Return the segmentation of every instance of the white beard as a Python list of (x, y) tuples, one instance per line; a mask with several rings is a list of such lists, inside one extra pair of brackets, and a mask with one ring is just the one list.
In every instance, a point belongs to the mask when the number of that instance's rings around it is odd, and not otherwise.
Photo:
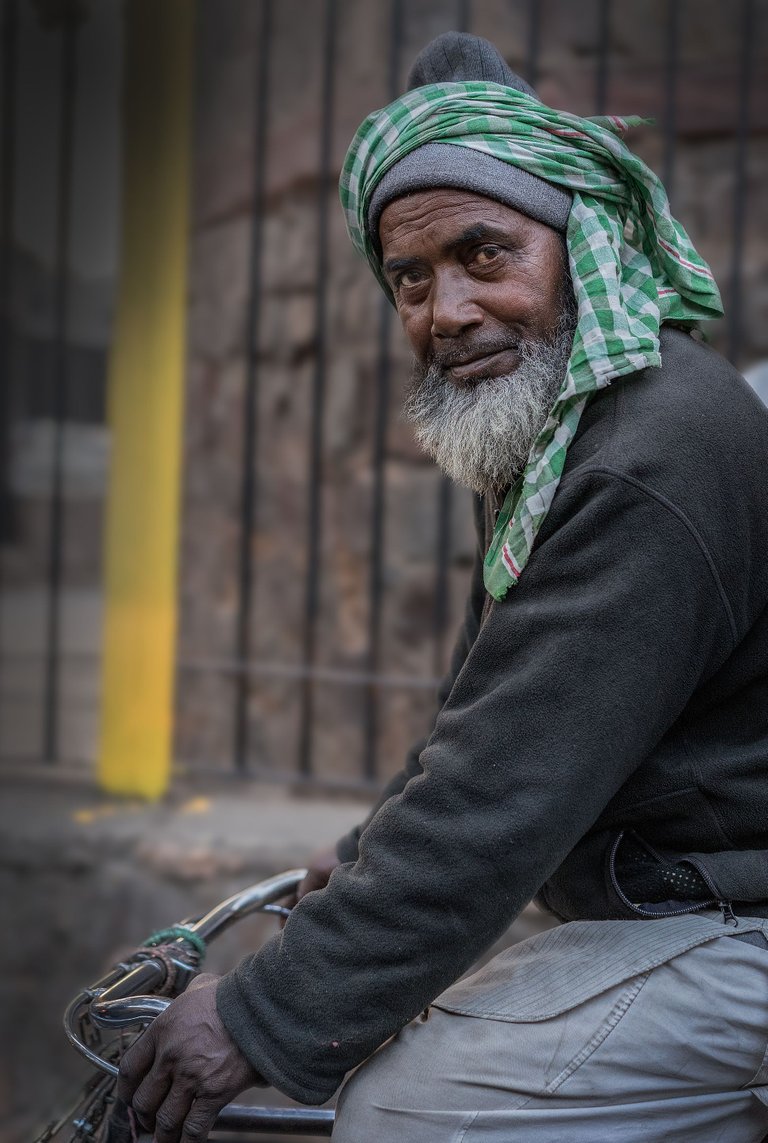
[(573, 322), (570, 315), (565, 315), (560, 328), (551, 341), (532, 341), (515, 343), (521, 362), (512, 373), (462, 386), (451, 380), (448, 367), (434, 362), (427, 367), (415, 365), (404, 407), (405, 416), (414, 425), (418, 442), (449, 477), (481, 494), (493, 487), (506, 488), (516, 480), (525, 466), (532, 444), (544, 425), (565, 377), (573, 339)]

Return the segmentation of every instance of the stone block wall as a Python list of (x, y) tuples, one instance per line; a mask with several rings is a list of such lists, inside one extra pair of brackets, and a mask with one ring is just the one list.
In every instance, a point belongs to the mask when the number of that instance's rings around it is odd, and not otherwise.
[[(367, 269), (347, 240), (334, 186), (348, 142), (364, 114), (387, 101), (391, 4), (376, 0), (337, 0), (329, 181), (323, 190), (320, 178), (325, 4), (318, 0), (283, 0), (272, 7), (259, 306), (254, 348), (257, 387), (256, 508), (251, 544), (254, 568), (250, 656), (255, 664), (248, 704), (249, 762), (254, 771), (291, 778), (298, 750), (306, 575), (316, 576), (320, 602), (316, 665), (335, 676), (316, 684), (313, 731), (315, 773), (325, 783), (359, 781), (365, 724), (365, 685), (342, 680), (367, 668), (374, 440), (382, 301)], [(177, 754), (181, 769), (225, 771), (232, 768), (244, 405), (248, 372), (260, 6), (250, 0), (199, 2), (187, 411), (177, 711)], [(377, 756), (382, 778), (399, 767), (407, 743), (426, 728), (434, 700), (428, 683), (445, 660), (451, 637), (435, 648), (434, 615), (439, 476), (418, 453), (398, 412), (410, 356), (394, 320), (388, 338), (391, 377), (385, 454), (383, 602), (379, 669), (392, 684), (379, 688)], [(740, 77), (744, 72), (739, 4), (680, 2), (672, 205), (715, 272), (728, 304), (733, 266)], [(657, 125), (637, 130), (632, 145), (660, 173), (665, 168), (666, 3), (661, 0), (620, 0), (612, 5), (605, 110), (654, 117)], [(746, 173), (738, 349), (742, 368), (768, 354), (768, 259), (764, 181), (768, 172), (765, 10), (756, 4)], [(541, 0), (536, 84), (543, 99), (583, 114), (595, 112), (599, 55), (599, 4)], [(526, 72), (529, 3), (474, 0), (469, 29), (495, 41), (514, 68)], [(308, 467), (313, 385), (320, 343), (325, 345), (326, 394), (323, 418), (318, 561), (307, 569)], [(445, 0), (421, 0), (401, 6), (400, 89), (413, 56), (430, 37), (455, 25), (458, 6)], [(458, 622), (473, 548), (467, 493), (454, 490), (448, 578), (450, 629)], [(327, 207), (328, 247), (322, 334), (318, 328), (319, 200)], [(712, 339), (727, 349), (730, 326), (721, 322)], [(393, 685), (402, 679), (421, 680), (420, 686)]]

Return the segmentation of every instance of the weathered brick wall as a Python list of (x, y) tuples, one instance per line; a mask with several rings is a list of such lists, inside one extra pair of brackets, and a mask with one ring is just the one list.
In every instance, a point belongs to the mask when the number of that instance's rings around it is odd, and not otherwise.
[[(189, 369), (183, 522), (177, 754), (183, 766), (227, 769), (232, 763), (234, 674), (219, 669), (191, 669), (202, 660), (231, 660), (235, 643), (242, 445), (254, 182), (255, 91), (259, 5), (239, 0), (200, 3), (189, 344)], [(320, 0), (283, 0), (275, 5), (271, 47), (261, 311), (258, 329), (258, 497), (253, 543), (255, 570), (251, 654), (260, 661), (296, 666), (301, 660), (307, 524), (307, 460), (317, 343), (316, 306), (323, 18)], [(346, 238), (334, 186), (328, 187), (330, 261), (326, 283), (327, 393), (324, 419), (321, 524), (319, 665), (354, 672), (366, 663), (373, 439), (380, 302), (376, 286)], [(727, 300), (732, 258), (740, 53), (738, 6), (703, 0), (681, 11), (673, 207), (713, 266)], [(397, 412), (410, 355), (393, 323), (391, 396), (386, 458), (385, 589), (381, 669), (389, 675), (431, 676), (435, 657), (432, 635), (438, 475), (418, 454)], [(653, 116), (658, 127), (636, 132), (633, 145), (656, 170), (663, 170), (666, 4), (659, 0), (622, 0), (614, 4), (607, 78), (607, 110)], [(331, 161), (335, 180), (347, 145), (362, 116), (386, 102), (390, 5), (376, 0), (339, 0)], [(768, 261), (764, 183), (768, 173), (765, 14), (758, 5), (748, 167), (741, 321), (741, 365), (768, 355)], [(589, 115), (595, 109), (598, 44), (598, 5), (549, 0), (540, 5), (539, 93), (551, 104)], [(288, 773), (295, 766), (300, 687), (293, 677), (256, 678), (249, 706), (252, 763)], [(359, 770), (363, 730), (363, 690), (355, 686), (324, 683), (317, 686), (315, 765), (320, 776), (353, 777)], [(390, 687), (381, 692), (379, 713), (381, 773), (397, 769), (408, 741), (425, 727), (432, 701), (429, 691)], [(529, 4), (474, 0), (470, 29), (495, 41), (514, 67), (525, 70)], [(402, 78), (419, 48), (433, 35), (454, 25), (456, 6), (440, 0), (404, 5)], [(458, 619), (472, 546), (466, 493), (455, 491), (450, 580), (453, 621)], [(727, 345), (727, 326), (713, 332), (717, 345)]]

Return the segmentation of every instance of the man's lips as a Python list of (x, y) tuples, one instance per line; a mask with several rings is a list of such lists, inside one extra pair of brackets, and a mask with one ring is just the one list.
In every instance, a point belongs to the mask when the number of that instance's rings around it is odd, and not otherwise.
[(498, 377), (511, 372), (518, 367), (520, 361), (518, 352), (513, 347), (501, 350), (486, 352), (447, 366), (446, 370), (455, 381), (465, 382), (474, 380)]

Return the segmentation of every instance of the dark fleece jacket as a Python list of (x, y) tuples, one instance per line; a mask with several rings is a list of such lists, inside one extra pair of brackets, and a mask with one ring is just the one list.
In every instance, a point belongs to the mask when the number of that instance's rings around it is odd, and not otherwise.
[(421, 1010), (474, 962), (536, 893), (563, 920), (637, 916), (617, 887), (613, 857), (623, 830), (674, 857), (694, 854), (715, 898), (750, 902), (748, 913), (768, 916), (768, 500), (763, 487), (768, 466), (768, 415), (742, 380), (717, 354), (678, 330), (663, 331), (662, 366), (616, 384), (593, 398), (571, 447), (563, 479), (521, 581), (502, 603), (490, 603), (483, 590), (479, 551), (466, 617), (431, 739), (391, 784), (364, 828), (339, 844), (343, 863), (324, 890), (304, 898), (280, 935), (222, 979), (217, 997), (222, 1018), (241, 1050), (274, 1085), (306, 1103), (330, 1097), (346, 1073)]

